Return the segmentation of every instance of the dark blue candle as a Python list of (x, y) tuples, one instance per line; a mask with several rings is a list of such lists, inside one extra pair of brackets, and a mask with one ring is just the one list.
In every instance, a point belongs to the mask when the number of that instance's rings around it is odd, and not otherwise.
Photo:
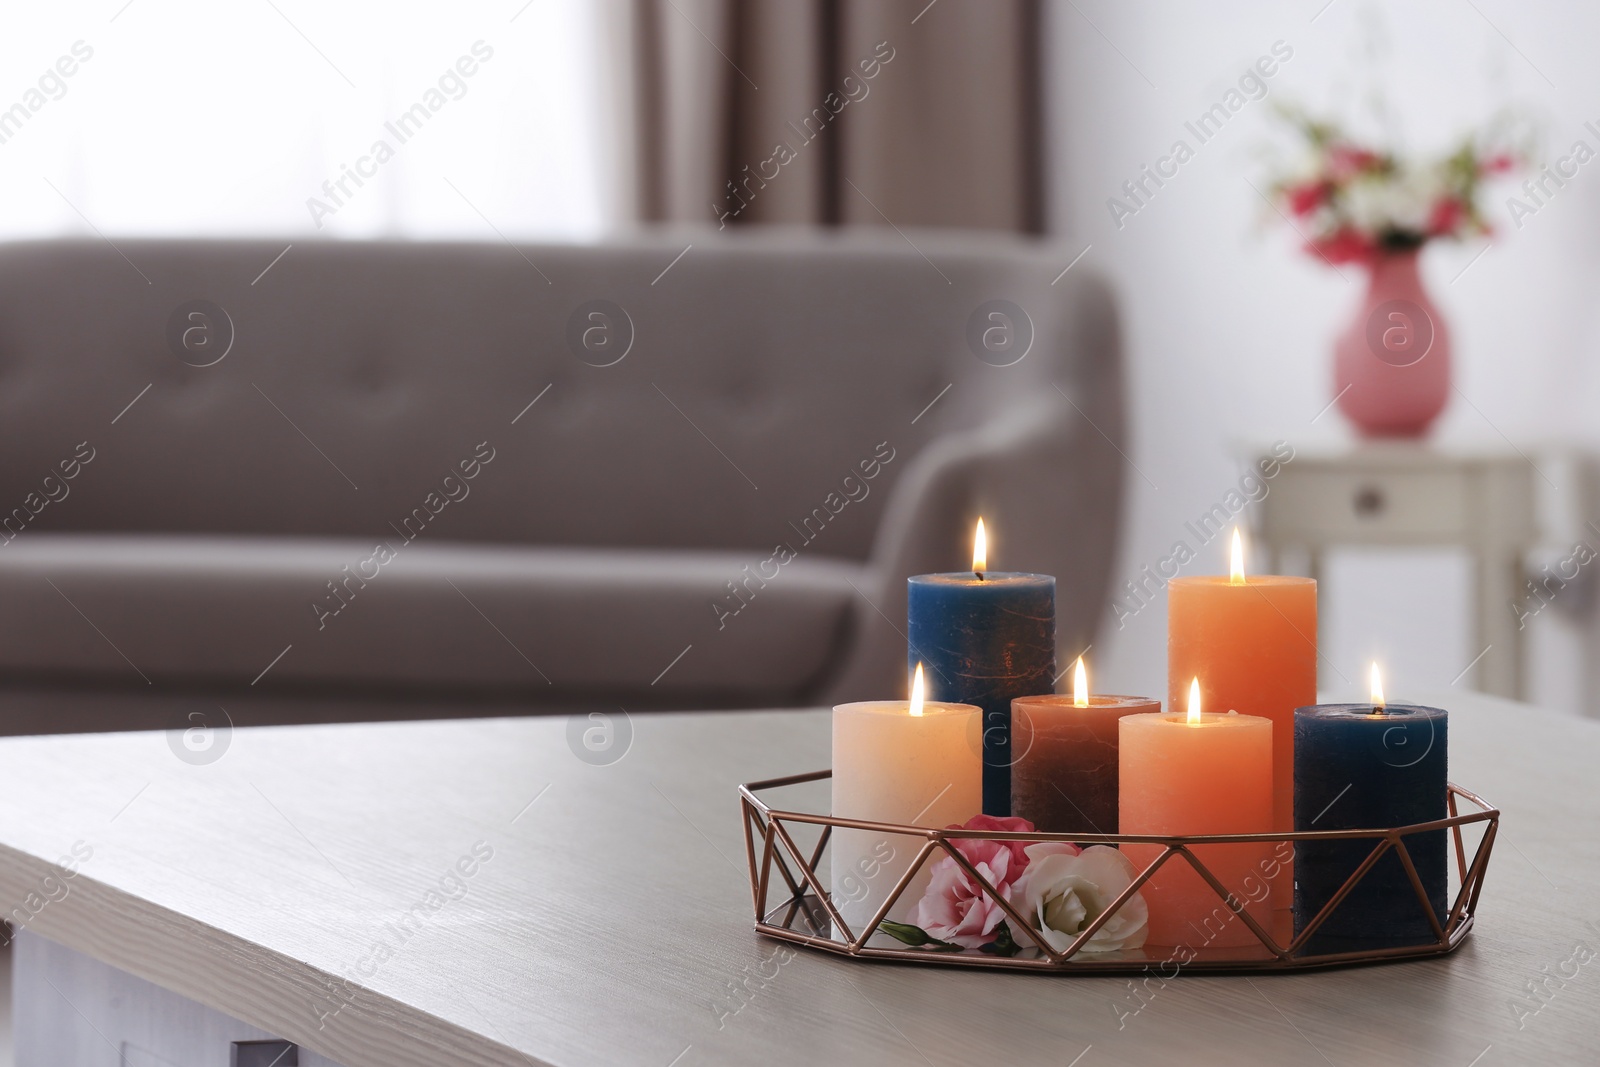
[[(1298, 708), (1294, 717), (1294, 802), (1296, 831), (1390, 828), (1444, 819), (1447, 814), (1447, 712), (1436, 708), (1406, 705), (1340, 704)], [(1398, 854), (1389, 850), (1309, 939), (1304, 951), (1313, 955), (1427, 943), (1436, 937)], [(1376, 838), (1299, 842), (1295, 858), (1295, 926), (1297, 937), (1380, 842)], [(1441, 927), (1447, 918), (1447, 830), (1437, 830), (1402, 837)]]
[(913, 576), (908, 581), (908, 659), (911, 670), (919, 660), (925, 664), (929, 700), (976, 705), (983, 709), (983, 810), (987, 815), (1010, 815), (1011, 705), (1013, 698), (1052, 692), (1055, 678), (1055, 580), (1054, 576), (1004, 572), (962, 572)]

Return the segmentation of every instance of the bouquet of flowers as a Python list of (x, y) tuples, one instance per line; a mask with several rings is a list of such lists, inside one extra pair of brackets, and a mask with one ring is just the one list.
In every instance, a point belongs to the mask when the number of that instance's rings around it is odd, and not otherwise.
[(1306, 239), (1307, 249), (1332, 263), (1368, 261), (1382, 254), (1414, 250), (1436, 238), (1460, 239), (1493, 232), (1479, 201), (1486, 178), (1510, 172), (1522, 165), (1524, 154), (1495, 144), (1500, 137), (1469, 135), (1441, 157), (1408, 157), (1360, 142), (1334, 121), (1316, 118), (1291, 107), (1278, 112), (1300, 134), (1305, 150), (1298, 163), (1271, 184), (1273, 198)]
[[(960, 839), (954, 847), (991, 886), (1020, 913), (1051, 948), (1064, 952), (1132, 883), (1138, 874), (1129, 859), (1116, 848), (1100, 845), (1084, 848), (1068, 843)], [(909, 946), (938, 952), (968, 949), (1009, 957), (1030, 950), (1031, 940), (1026, 934), (1019, 940), (1007, 923), (1004, 909), (948, 854), (933, 863), (931, 881), (916, 908), (916, 924), (883, 921), (878, 929)], [(1090, 955), (1143, 947), (1148, 933), (1148, 906), (1141, 893), (1136, 891), (1079, 951)], [(1024, 818), (977, 815), (955, 829), (1032, 833), (1036, 827)]]

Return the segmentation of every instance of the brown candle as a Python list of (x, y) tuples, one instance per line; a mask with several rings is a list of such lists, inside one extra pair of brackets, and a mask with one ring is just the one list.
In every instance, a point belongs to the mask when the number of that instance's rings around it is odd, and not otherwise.
[(1061, 833), (1112, 834), (1119, 832), (1119, 721), (1126, 715), (1160, 712), (1160, 701), (1143, 697), (1110, 695), (1076, 696), (1050, 694), (1017, 698), (1012, 701), (1012, 730), (1014, 761), (1012, 769), (1012, 814), (1028, 819), (1041, 832)]

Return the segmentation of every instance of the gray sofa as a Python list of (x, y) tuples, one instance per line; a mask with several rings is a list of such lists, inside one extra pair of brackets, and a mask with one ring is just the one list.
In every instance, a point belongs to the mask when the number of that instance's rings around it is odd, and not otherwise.
[[(973, 518), (982, 513), (992, 532), (992, 566), (1057, 574), (1063, 651), (1087, 644), (1104, 607), (1124, 476), (1118, 334), (1111, 296), (1084, 263), (1055, 280), (1071, 253), (1010, 239), (887, 233), (821, 235), (777, 231), (751, 236), (659, 232), (593, 246), (298, 242), (278, 260), (286, 241), (39, 242), (0, 246), (0, 682), (14, 689), (375, 699), (471, 694), (524, 708), (791, 705), (903, 692), (905, 576), (966, 567)], [(6, 730), (76, 729), (70, 720), (12, 712)]]

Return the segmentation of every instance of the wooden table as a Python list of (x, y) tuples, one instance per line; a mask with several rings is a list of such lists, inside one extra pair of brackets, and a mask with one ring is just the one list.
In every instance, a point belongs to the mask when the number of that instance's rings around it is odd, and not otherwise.
[[(5, 739), (0, 750), (0, 902), (21, 903), (77, 841), (91, 850), (63, 897), (39, 908), (19, 946), (18, 1028), (32, 1032), (18, 1067), (117, 1063), (113, 1005), (93, 970), (107, 964), (245, 1023), (245, 1036), (276, 1035), (303, 1045), (301, 1062), (362, 1067), (516, 1064), (913, 1064), (1098, 1065), (1148, 1063), (1477, 1065), (1591, 1063), (1600, 1058), (1600, 958), (1574, 968), (1575, 946), (1600, 946), (1599, 725), (1460, 691), (1439, 699), (1452, 709), (1452, 777), (1505, 811), (1475, 933), (1452, 958), (1277, 977), (1183, 976), (1137, 996), (1127, 979), (1031, 975), (854, 963), (771, 943), (753, 935), (735, 783), (820, 768), (828, 761), (828, 717), (819, 711), (637, 716), (627, 756), (602, 767), (577, 758), (563, 718), (239, 729), (222, 759), (205, 766), (179, 761), (163, 733)], [(462, 890), (434, 911), (426, 898), (460, 863)], [(402, 939), (395, 925), (416, 908), (427, 912)], [(187, 1067), (221, 1067), (222, 1059), (170, 1059)], [(26, 1054), (41, 1047), (78, 1049), (74, 1056)]]

